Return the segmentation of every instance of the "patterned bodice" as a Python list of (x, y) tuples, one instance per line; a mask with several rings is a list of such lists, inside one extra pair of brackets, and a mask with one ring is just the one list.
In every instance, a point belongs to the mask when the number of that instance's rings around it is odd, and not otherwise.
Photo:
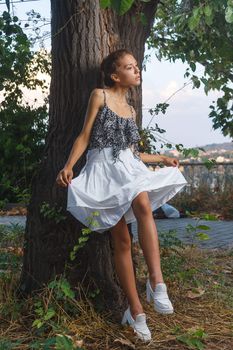
[(103, 107), (98, 111), (93, 127), (89, 142), (88, 149), (96, 148), (100, 150), (106, 147), (112, 147), (113, 151), (114, 164), (117, 159), (121, 161), (119, 157), (120, 151), (129, 147), (133, 145), (132, 150), (135, 158), (141, 160), (139, 155), (138, 144), (140, 137), (137, 125), (133, 117), (121, 117), (111, 110), (105, 102)]

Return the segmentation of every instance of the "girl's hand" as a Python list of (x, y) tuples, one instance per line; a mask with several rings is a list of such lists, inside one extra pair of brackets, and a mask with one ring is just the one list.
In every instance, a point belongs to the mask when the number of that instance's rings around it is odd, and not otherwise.
[(73, 173), (72, 169), (71, 169), (64, 167), (58, 174), (56, 179), (56, 183), (60, 186), (62, 187), (66, 187), (70, 184), (73, 177)]
[(164, 165), (169, 166), (178, 167), (179, 165), (179, 160), (175, 158), (167, 157), (165, 157), (163, 161)]

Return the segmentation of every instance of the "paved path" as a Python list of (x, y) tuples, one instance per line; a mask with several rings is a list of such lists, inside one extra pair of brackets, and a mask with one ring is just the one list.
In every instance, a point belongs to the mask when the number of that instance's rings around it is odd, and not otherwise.
[[(185, 243), (189, 243), (193, 241), (190, 236), (186, 231), (186, 227), (189, 223), (193, 226), (200, 225), (206, 225), (211, 228), (207, 231), (201, 231), (209, 235), (210, 239), (205, 241), (197, 240), (195, 242), (199, 247), (204, 248), (233, 248), (233, 221), (210, 221), (200, 220), (198, 224), (196, 219), (190, 218), (181, 218), (176, 219), (157, 219), (156, 222), (158, 232), (167, 232), (172, 229), (176, 230), (177, 236), (180, 239)], [(132, 227), (132, 232), (137, 240), (137, 224), (133, 222)]]
[[(207, 221), (201, 220), (199, 223), (210, 227), (210, 230), (204, 231), (209, 235), (210, 239), (205, 241), (197, 241), (198, 246), (205, 248), (233, 248), (233, 221)], [(185, 243), (190, 243), (191, 239), (186, 230), (186, 225), (190, 224), (194, 226), (198, 223), (194, 218), (183, 218), (181, 219), (157, 219), (156, 224), (159, 232), (167, 232), (173, 229), (177, 231), (177, 237)], [(26, 221), (25, 216), (0, 216), (0, 224), (10, 225), (11, 224), (19, 224), (24, 226)], [(132, 231), (134, 235), (135, 239), (137, 239), (137, 224), (133, 222), (132, 227)]]
[(26, 222), (26, 216), (0, 216), (0, 224), (6, 225), (17, 224), (24, 226), (25, 226)]

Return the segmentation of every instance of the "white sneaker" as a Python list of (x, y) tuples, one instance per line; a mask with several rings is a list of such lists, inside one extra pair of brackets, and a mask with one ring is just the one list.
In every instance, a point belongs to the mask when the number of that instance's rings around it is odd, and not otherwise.
[(123, 315), (122, 322), (120, 323), (124, 324), (128, 323), (133, 329), (134, 331), (137, 335), (142, 341), (147, 342), (151, 340), (151, 333), (147, 326), (146, 321), (146, 317), (145, 313), (138, 314), (136, 317), (136, 320), (132, 317), (129, 306), (128, 308)]
[(147, 301), (151, 303), (151, 298), (154, 302), (154, 308), (158, 313), (167, 314), (172, 314), (174, 311), (171, 301), (169, 299), (167, 292), (167, 288), (165, 284), (163, 283), (158, 283), (154, 291), (153, 291), (148, 278), (146, 285), (146, 291)]

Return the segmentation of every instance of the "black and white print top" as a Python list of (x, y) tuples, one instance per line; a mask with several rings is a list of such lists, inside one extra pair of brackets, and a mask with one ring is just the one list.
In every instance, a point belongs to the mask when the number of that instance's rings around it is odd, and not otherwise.
[(104, 106), (100, 108), (97, 114), (92, 130), (89, 144), (87, 150), (99, 148), (99, 151), (106, 147), (112, 147), (113, 151), (114, 164), (117, 159), (121, 161), (119, 157), (120, 151), (132, 146), (133, 155), (136, 159), (140, 160), (138, 144), (141, 138), (139, 134), (138, 128), (133, 116), (133, 110), (131, 106), (132, 117), (122, 117), (117, 114), (110, 109), (106, 103), (105, 91), (103, 89), (104, 97)]

